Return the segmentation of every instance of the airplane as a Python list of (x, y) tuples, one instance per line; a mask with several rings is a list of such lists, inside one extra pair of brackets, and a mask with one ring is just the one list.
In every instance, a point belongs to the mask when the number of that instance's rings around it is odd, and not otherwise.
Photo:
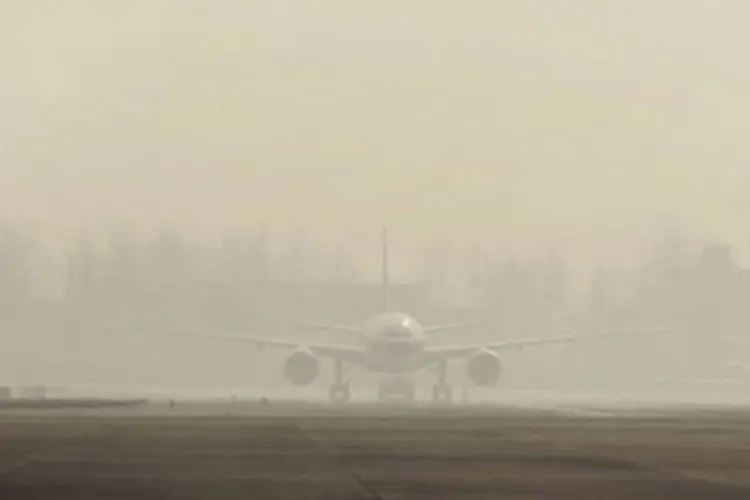
[(335, 403), (349, 402), (351, 398), (350, 383), (345, 379), (344, 364), (360, 366), (372, 373), (382, 375), (378, 389), (378, 399), (382, 401), (397, 399), (415, 400), (415, 384), (410, 376), (424, 369), (432, 370), (438, 378), (432, 388), (432, 402), (453, 402), (453, 389), (447, 378), (449, 360), (460, 358), (467, 359), (466, 371), (469, 379), (476, 385), (482, 387), (495, 386), (499, 381), (502, 370), (499, 352), (506, 350), (532, 346), (575, 341), (621, 334), (612, 332), (572, 335), (568, 334), (539, 338), (504, 340), (485, 343), (471, 343), (431, 346), (427, 340), (437, 332), (463, 329), (478, 325), (479, 321), (424, 326), (410, 314), (390, 309), (389, 298), (388, 230), (382, 229), (382, 311), (369, 318), (360, 326), (329, 324), (307, 324), (311, 328), (342, 332), (353, 335), (356, 341), (352, 345), (306, 341), (286, 340), (231, 334), (205, 334), (183, 331), (171, 333), (253, 344), (258, 348), (269, 346), (291, 350), (283, 366), (283, 373), (288, 382), (296, 386), (310, 386), (320, 375), (321, 359), (326, 358), (334, 361), (334, 379), (329, 388), (329, 401)]

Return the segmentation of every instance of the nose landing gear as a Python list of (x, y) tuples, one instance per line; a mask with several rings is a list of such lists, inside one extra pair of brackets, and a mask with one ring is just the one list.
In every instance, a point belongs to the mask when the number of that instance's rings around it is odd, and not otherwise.
[(381, 402), (399, 400), (413, 403), (416, 399), (416, 388), (413, 381), (406, 378), (394, 378), (380, 381), (378, 389), (378, 398)]

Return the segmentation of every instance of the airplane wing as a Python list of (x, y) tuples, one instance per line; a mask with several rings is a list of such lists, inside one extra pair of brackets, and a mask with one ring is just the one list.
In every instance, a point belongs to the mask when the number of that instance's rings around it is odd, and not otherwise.
[(437, 325), (428, 326), (424, 327), (424, 333), (429, 334), (450, 330), (456, 330), (463, 329), (479, 325), (479, 322), (459, 322), (455, 323), (452, 323)]
[(730, 378), (708, 378), (702, 379), (660, 378), (658, 379), (653, 379), (649, 382), (662, 385), (681, 386), (691, 386), (695, 387), (702, 386), (711, 386), (744, 387), (750, 386), (750, 381)]
[(295, 349), (301, 347), (307, 348), (314, 354), (321, 357), (336, 359), (340, 359), (353, 362), (358, 362), (362, 360), (363, 351), (360, 347), (313, 342), (305, 342), (267, 338), (233, 334), (210, 334), (181, 330), (169, 332), (169, 334), (179, 336), (200, 337), (208, 339), (242, 343), (249, 344), (254, 344), (257, 348), (270, 347), (275, 347), (289, 349)]
[(317, 330), (333, 332), (343, 332), (358, 335), (362, 333), (362, 329), (356, 326), (337, 323), (322, 323), (314, 321), (303, 320), (301, 321), (297, 320), (295, 321), (291, 320), (287, 317), (274, 315), (268, 315), (263, 318), (261, 323), (258, 327), (280, 332), (288, 330), (291, 328), (298, 328), (308, 330)]
[(360, 334), (363, 332), (360, 328), (352, 326), (336, 324), (308, 323), (299, 323), (298, 326), (309, 329), (313, 329), (327, 331), (333, 331), (349, 333), (356, 334)]
[[(426, 350), (427, 354), (431, 361), (440, 361), (469, 355), (477, 350), (484, 349), (495, 352), (504, 350), (515, 349), (521, 349), (532, 346), (571, 342), (596, 338), (618, 336), (623, 335), (623, 332), (601, 332), (603, 333), (581, 334), (568, 334), (548, 337), (525, 339), (517, 339), (476, 344), (450, 345), (430, 347)], [(639, 331), (639, 333), (668, 331), (665, 329), (650, 329), (652, 330)]]

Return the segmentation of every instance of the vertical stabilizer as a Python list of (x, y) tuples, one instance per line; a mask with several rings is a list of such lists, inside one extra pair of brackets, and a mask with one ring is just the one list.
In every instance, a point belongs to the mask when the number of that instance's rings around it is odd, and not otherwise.
[(384, 312), (387, 312), (389, 307), (388, 298), (390, 285), (389, 272), (388, 249), (388, 237), (387, 228), (383, 227), (381, 236), (382, 254), (382, 279), (381, 284), (382, 302), (381, 306)]

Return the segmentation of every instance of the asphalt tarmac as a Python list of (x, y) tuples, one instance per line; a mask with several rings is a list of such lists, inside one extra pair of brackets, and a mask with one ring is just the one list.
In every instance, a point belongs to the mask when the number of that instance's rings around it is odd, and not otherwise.
[(5, 410), (0, 412), (0, 500), (71, 499), (160, 499), (428, 499), (432, 500), (505, 499), (750, 499), (750, 410), (718, 408), (711, 409), (657, 408), (644, 409), (522, 406), (380, 407), (373, 404), (331, 408), (322, 404), (207, 402), (143, 404), (130, 407), (93, 409)]

